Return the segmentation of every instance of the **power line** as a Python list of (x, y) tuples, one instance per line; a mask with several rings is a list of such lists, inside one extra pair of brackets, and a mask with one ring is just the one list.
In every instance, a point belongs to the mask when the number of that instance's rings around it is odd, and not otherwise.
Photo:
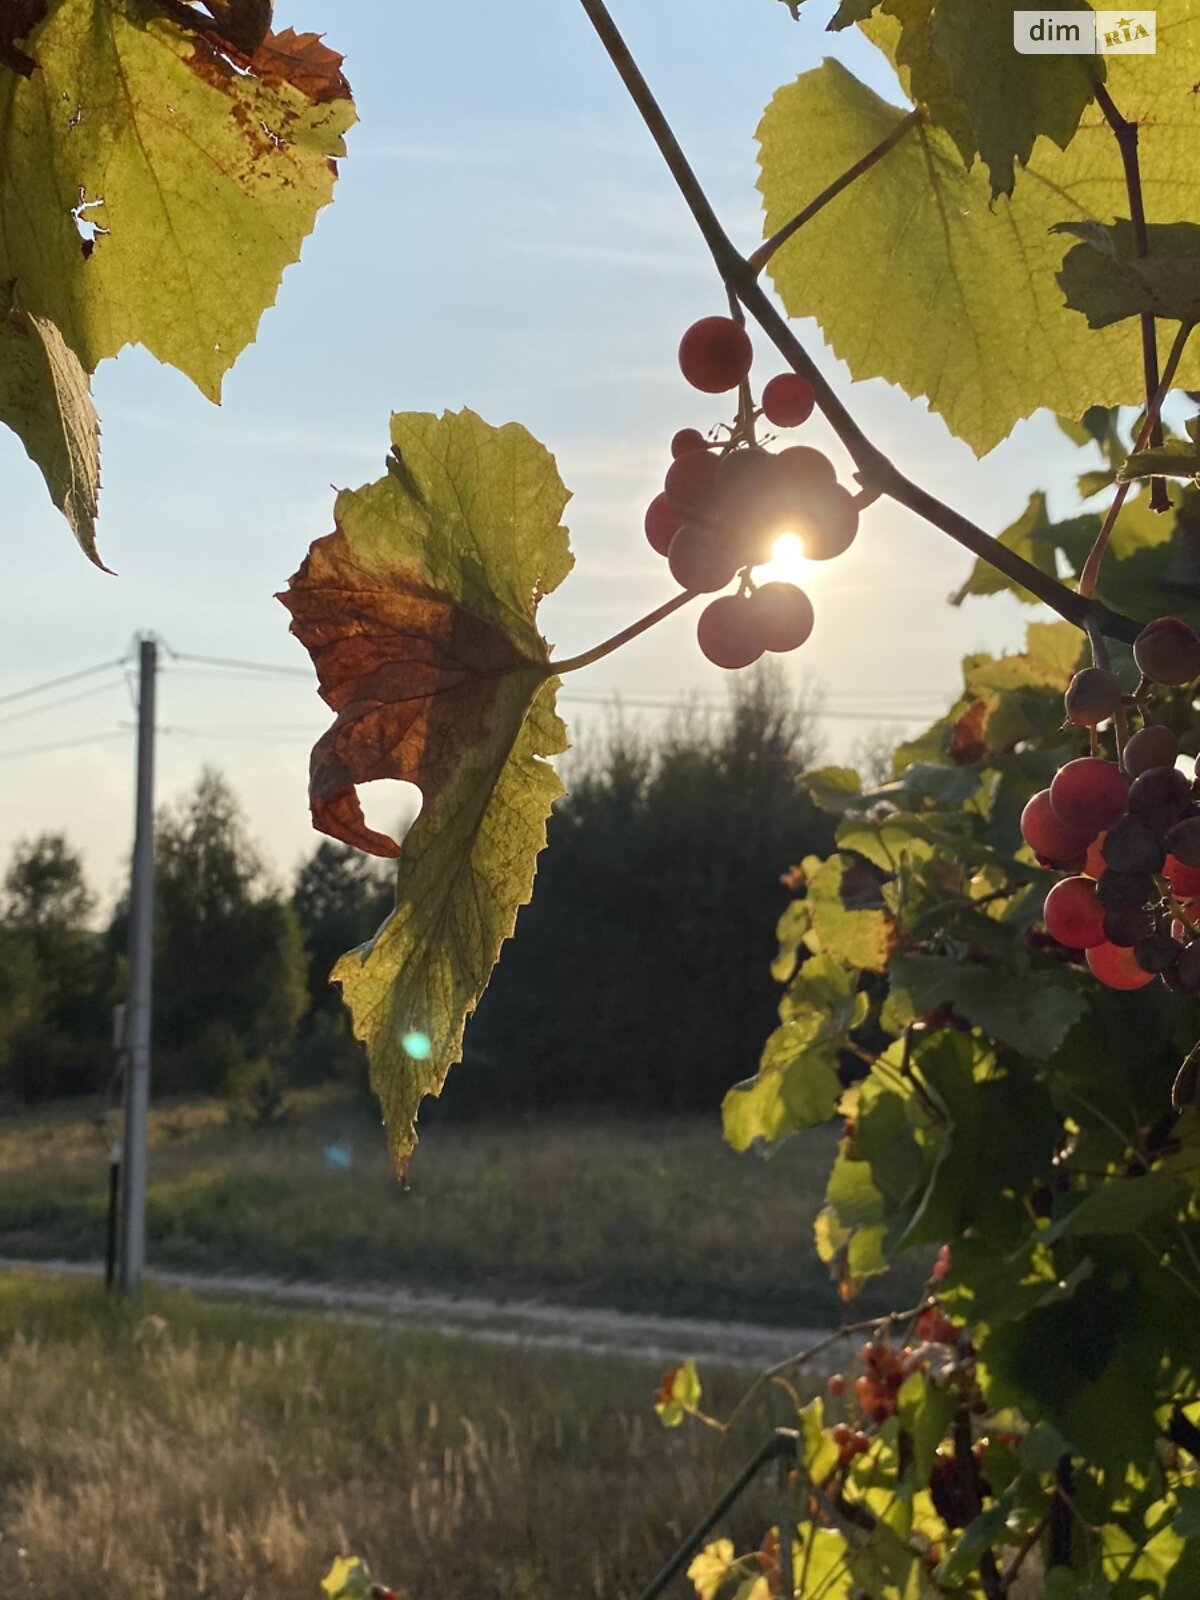
[(238, 659), (217, 657), (174, 651), (169, 646), (165, 646), (172, 660), (248, 672), (307, 679), (311, 683), (314, 676), (310, 669), (295, 667), (274, 663), (255, 662)]
[(0, 726), (30, 717), (43, 715), (67, 705), (73, 704), (108, 693), (121, 686), (114, 681), (39, 705), (29, 707), (0, 717)]
[(128, 659), (128, 655), (108, 661), (0, 696), (0, 705), (11, 703), (82, 679), (104, 671), (124, 666)]
[(28, 756), (75, 748), (86, 745), (126, 737), (126, 730), (119, 728), (107, 733), (89, 735), (74, 739), (33, 746), (29, 746), (7, 751), (0, 751), (0, 762)]

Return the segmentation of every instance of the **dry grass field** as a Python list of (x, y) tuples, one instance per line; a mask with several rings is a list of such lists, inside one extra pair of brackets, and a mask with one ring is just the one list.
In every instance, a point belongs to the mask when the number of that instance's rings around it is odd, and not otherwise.
[[(153, 1293), (132, 1312), (101, 1292), (15, 1273), (0, 1276), (0, 1589), (15, 1600), (319, 1600), (318, 1581), (338, 1553), (359, 1553), (408, 1600), (620, 1600), (634, 1596), (710, 1500), (716, 1435), (697, 1426), (666, 1433), (651, 1410), (656, 1371), (628, 1361), (533, 1354), (429, 1336), (404, 1336)], [(750, 1497), (729, 1531), (756, 1541), (769, 1515), (769, 1502)], [(727, 1472), (749, 1452), (771, 1421), (761, 1410), (731, 1444)], [(705, 1372), (715, 1405), (729, 1405), (746, 1376)]]
[[(391, 1175), (385, 1136), (369, 1103), (342, 1093), (295, 1094), (284, 1122), (260, 1128), (230, 1123), (226, 1107), (214, 1101), (157, 1108), (152, 1114), (148, 1230), (150, 1264), (206, 1272), (267, 1272), (289, 1277), (405, 1285), (508, 1298), (535, 1295), (560, 1303), (809, 1326), (833, 1325), (843, 1311), (810, 1242), (833, 1142), (827, 1128), (794, 1138), (766, 1157), (734, 1155), (722, 1142), (717, 1119), (651, 1123), (600, 1118), (460, 1124), (434, 1119), (421, 1140), (407, 1193)], [(88, 1108), (68, 1105), (0, 1119), (0, 1255), (97, 1259), (103, 1252), (108, 1139)], [(865, 1297), (871, 1313), (907, 1292), (901, 1284)], [(333, 1144), (347, 1154), (348, 1171), (331, 1165), (323, 1150)]]

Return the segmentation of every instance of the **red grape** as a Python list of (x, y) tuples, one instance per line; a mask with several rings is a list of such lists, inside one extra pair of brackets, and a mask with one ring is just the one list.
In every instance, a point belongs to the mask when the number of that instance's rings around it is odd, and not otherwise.
[(1104, 909), (1099, 900), (1094, 882), (1086, 877), (1071, 877), (1056, 883), (1047, 894), (1044, 910), (1044, 920), (1049, 933), (1063, 945), (1077, 949), (1085, 949), (1105, 943)]
[(671, 504), (665, 494), (660, 494), (650, 503), (645, 515), (644, 525), (646, 536), (651, 546), (658, 554), (666, 556), (672, 540), (683, 524), (684, 519)]
[(678, 357), (681, 373), (692, 386), (706, 393), (721, 393), (735, 388), (749, 373), (753, 357), (751, 341), (744, 327), (726, 316), (710, 316), (699, 320), (686, 330), (680, 342)]
[(1162, 871), (1177, 899), (1186, 899), (1200, 895), (1200, 867), (1185, 865), (1172, 854), (1168, 854)]
[(843, 487), (836, 484), (810, 491), (807, 506), (798, 520), (797, 530), (801, 535), (805, 554), (809, 559), (822, 560), (834, 558), (849, 548), (857, 533), (859, 519), (853, 496)]
[(810, 599), (798, 586), (784, 582), (769, 582), (758, 587), (749, 600), (755, 614), (757, 627), (768, 651), (784, 653), (797, 649), (808, 640), (814, 625), (814, 611)]
[(1132, 779), (1154, 768), (1174, 768), (1178, 753), (1178, 741), (1172, 730), (1160, 725), (1147, 725), (1131, 736), (1126, 745), (1123, 757), (1123, 766)]
[(1138, 635), (1133, 644), (1134, 659), (1144, 677), (1154, 683), (1177, 686), (1191, 682), (1200, 675), (1200, 639), (1186, 622), (1168, 617), (1149, 623)]
[(1022, 835), (1026, 842), (1035, 853), (1051, 861), (1066, 861), (1085, 856), (1092, 835), (1073, 829), (1063, 823), (1051, 807), (1049, 790), (1042, 790), (1033, 796), (1024, 809), (1020, 824)]
[(791, 446), (779, 452), (776, 458), (788, 471), (790, 477), (795, 483), (809, 488), (820, 487), (833, 487), (837, 482), (836, 471), (828, 457), (818, 450), (809, 446)]
[(1143, 971), (1137, 964), (1132, 950), (1106, 942), (1086, 950), (1086, 961), (1093, 974), (1108, 987), (1119, 990), (1133, 990), (1141, 988), (1154, 981), (1154, 975)]
[(1122, 691), (1120, 681), (1113, 673), (1091, 666), (1075, 674), (1070, 683), (1064, 697), (1067, 720), (1076, 726), (1094, 727), (1110, 718), (1121, 703)]
[(709, 443), (701, 432), (694, 428), (686, 428), (676, 432), (671, 443), (671, 454), (673, 459), (677, 459), (684, 455), (708, 449)]
[(707, 452), (690, 452), (675, 459), (667, 472), (664, 485), (664, 493), (671, 504), (686, 517), (704, 514), (712, 502), (719, 469), (717, 458)]
[(779, 470), (779, 457), (757, 447), (731, 451), (721, 458), (714, 503), (714, 515), (728, 530), (746, 564), (755, 565), (766, 561), (776, 537), (787, 529), (789, 515), (788, 496), (789, 482)]
[(724, 588), (731, 582), (737, 570), (737, 559), (721, 531), (711, 525), (700, 523), (686, 523), (673, 538), (669, 552), (668, 563), (672, 575), (683, 589), (698, 593), (712, 593)]
[(762, 391), (762, 410), (769, 422), (778, 427), (789, 428), (801, 425), (811, 416), (815, 406), (815, 393), (809, 381), (796, 373), (786, 373), (770, 379)]
[(1115, 764), (1095, 757), (1082, 757), (1068, 763), (1055, 775), (1050, 787), (1050, 801), (1055, 813), (1066, 826), (1090, 837), (1115, 823), (1128, 808), (1129, 781)]
[(755, 615), (747, 599), (738, 595), (728, 595), (711, 602), (700, 615), (697, 625), (697, 638), (702, 653), (715, 665), (732, 670), (750, 665), (762, 655), (765, 647), (760, 635)]

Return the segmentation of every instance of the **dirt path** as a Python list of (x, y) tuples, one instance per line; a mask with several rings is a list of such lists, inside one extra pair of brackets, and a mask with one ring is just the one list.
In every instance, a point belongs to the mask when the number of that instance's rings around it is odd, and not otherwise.
[[(748, 1323), (662, 1317), (597, 1308), (565, 1307), (532, 1300), (510, 1301), (407, 1290), (293, 1281), (258, 1275), (210, 1275), (167, 1270), (149, 1271), (147, 1280), (158, 1286), (247, 1301), (280, 1310), (315, 1313), (349, 1321), (427, 1330), (501, 1344), (603, 1355), (623, 1355), (669, 1365), (687, 1356), (703, 1361), (756, 1368), (766, 1366), (816, 1342), (828, 1332), (824, 1329), (775, 1328)], [(0, 1270), (21, 1270), (97, 1279), (103, 1271), (99, 1263), (0, 1257)]]

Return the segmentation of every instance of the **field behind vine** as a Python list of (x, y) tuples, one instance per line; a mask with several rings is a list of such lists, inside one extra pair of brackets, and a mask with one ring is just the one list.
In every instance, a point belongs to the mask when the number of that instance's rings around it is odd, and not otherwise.
[[(669, 1433), (659, 1426), (651, 1405), (657, 1373), (643, 1363), (583, 1356), (555, 1358), (428, 1335), (395, 1335), (311, 1318), (278, 1316), (152, 1291), (136, 1312), (106, 1298), (101, 1289), (0, 1274), (0, 1588), (36, 1600), (248, 1600), (293, 1600), (319, 1594), (318, 1581), (337, 1554), (359, 1553), (408, 1600), (469, 1595), (478, 1600), (546, 1600), (565, 1595), (616, 1600), (635, 1595), (710, 1500), (716, 1436), (698, 1428)], [(733, 1530), (756, 1543), (770, 1508), (767, 1487), (739, 1510)], [(732, 1443), (725, 1474), (749, 1452), (769, 1423), (760, 1412)], [(703, 1374), (716, 1405), (729, 1405), (741, 1379), (714, 1371)]]
[[(230, 1124), (227, 1106), (213, 1101), (164, 1106), (152, 1112), (148, 1232), (149, 1264), (209, 1274), (259, 1272), (300, 1279), (404, 1286), (504, 1298), (540, 1297), (558, 1304), (802, 1326), (833, 1326), (843, 1311), (811, 1244), (811, 1229), (833, 1145), (829, 1129), (812, 1130), (785, 1143), (767, 1159), (735, 1155), (722, 1143), (717, 1118), (653, 1123), (600, 1118), (457, 1124), (434, 1117), (422, 1136), (407, 1193), (391, 1173), (385, 1135), (367, 1101), (325, 1092), (294, 1095), (282, 1123), (263, 1127)], [(95, 1119), (96, 1108), (67, 1104), (0, 1119), (0, 1255), (96, 1261), (103, 1253), (109, 1130)]]

